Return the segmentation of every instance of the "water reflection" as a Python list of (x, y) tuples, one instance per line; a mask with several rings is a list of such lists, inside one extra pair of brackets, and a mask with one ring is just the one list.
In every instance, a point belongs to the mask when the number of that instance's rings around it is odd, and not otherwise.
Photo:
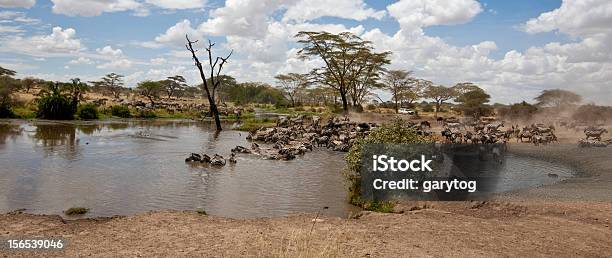
[(219, 168), (185, 164), (184, 159), (191, 152), (217, 153), (227, 157), (231, 149), (237, 145), (249, 146), (244, 133), (230, 130), (214, 133), (214, 123), (189, 121), (120, 121), (93, 123), (20, 122), (9, 129), (2, 127), (3, 138), (7, 138), (8, 132), (23, 131), (12, 134), (14, 139), (2, 145), (5, 149), (0, 149), (0, 171), (0, 212), (24, 208), (40, 213), (57, 214), (73, 205), (91, 208), (91, 216), (104, 216), (132, 214), (146, 211), (167, 209), (188, 210), (204, 208), (209, 214), (232, 217), (257, 217), (280, 216), (298, 212), (317, 212), (323, 205), (331, 208), (325, 211), (330, 215), (345, 216), (354, 209), (346, 203), (343, 178), (341, 173), (344, 163), (341, 153), (319, 151), (290, 162), (263, 160), (256, 156), (238, 155), (238, 163)]
[(7, 140), (8, 139), (13, 139), (13, 140), (22, 133), (23, 129), (17, 124), (9, 123), (0, 123), (0, 148)]

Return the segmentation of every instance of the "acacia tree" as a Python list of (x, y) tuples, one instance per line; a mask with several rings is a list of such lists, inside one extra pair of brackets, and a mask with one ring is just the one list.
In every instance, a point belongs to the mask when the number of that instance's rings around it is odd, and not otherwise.
[(548, 106), (553, 107), (560, 109), (562, 107), (577, 104), (582, 101), (582, 97), (575, 93), (570, 91), (558, 89), (554, 89), (550, 90), (544, 90), (539, 96), (534, 99), (539, 102), (535, 105), (542, 107)]
[(283, 91), (287, 96), (291, 102), (292, 107), (295, 107), (295, 99), (297, 94), (298, 94), (309, 85), (308, 79), (306, 75), (294, 73), (290, 73), (286, 74), (279, 74), (275, 76), (275, 78)]
[(164, 85), (163, 83), (159, 81), (154, 81), (149, 80), (138, 83), (137, 87), (138, 93), (147, 98), (148, 98), (152, 105), (156, 104), (155, 103), (155, 99), (159, 98), (160, 93), (165, 89)]
[(437, 117), (437, 113), (439, 112), (441, 106), (444, 102), (449, 100), (457, 96), (457, 92), (455, 88), (453, 87), (447, 87), (440, 85), (431, 85), (424, 90), (425, 97), (432, 99), (435, 101), (435, 105), (436, 107), (434, 116)]
[(168, 78), (164, 81), (165, 87), (165, 91), (168, 99), (169, 99), (173, 96), (175, 96), (178, 92), (182, 91), (185, 87), (187, 87), (186, 81), (184, 77), (179, 75), (174, 75), (176, 76), (166, 77)]
[(457, 92), (457, 96), (454, 101), (461, 104), (461, 107), (465, 115), (474, 115), (475, 117), (479, 117), (484, 114), (486, 110), (483, 105), (489, 101), (490, 97), (483, 89), (472, 83), (461, 83), (454, 86), (454, 87)]
[(45, 83), (44, 80), (31, 77), (28, 77), (21, 79), (21, 86), (23, 90), (24, 88), (26, 93), (27, 93), (33, 88), (36, 86), (39, 86), (44, 84)]
[(307, 59), (313, 57), (318, 57), (322, 59), (325, 65), (319, 68), (314, 69), (311, 73), (312, 79), (319, 83), (330, 87), (338, 91), (341, 98), (344, 111), (348, 112), (348, 97), (349, 89), (354, 80), (361, 77), (367, 70), (363, 60), (372, 57), (372, 53), (373, 47), (371, 41), (365, 41), (350, 32), (345, 32), (338, 34), (334, 34), (327, 32), (323, 32), (301, 31), (295, 36), (303, 46), (298, 52), (298, 56), (303, 59)]
[(390, 91), (395, 105), (395, 110), (397, 114), (399, 111), (399, 104), (401, 101), (401, 97), (405, 87), (410, 83), (410, 78), (411, 71), (397, 70), (390, 70), (385, 74), (384, 81), (384, 88)]
[(221, 82), (219, 79), (220, 74), (224, 65), (231, 56), (233, 52), (233, 50), (225, 57), (218, 56), (213, 59), (212, 48), (215, 44), (209, 40), (208, 45), (205, 49), (208, 55), (210, 73), (208, 80), (207, 80), (202, 63), (199, 60), (196, 54), (197, 50), (194, 49), (193, 45), (199, 41), (197, 40), (192, 42), (186, 34), (186, 42), (187, 40), (186, 48), (191, 54), (195, 64), (199, 71), (200, 76), (203, 82), (203, 87), (210, 106), (211, 115), (214, 117), (217, 131), (221, 131), (222, 129), (219, 113), (215, 99), (215, 94)]
[(110, 73), (102, 77), (100, 81), (93, 81), (89, 83), (91, 83), (95, 86), (100, 88), (104, 91), (102, 92), (107, 92), (111, 94), (115, 99), (119, 99), (124, 88), (122, 87), (124, 86), (123, 77), (125, 76), (114, 73)]
[(365, 97), (369, 95), (372, 89), (377, 88), (382, 88), (385, 86), (380, 82), (381, 76), (385, 70), (383, 66), (390, 63), (388, 57), (391, 53), (390, 52), (374, 53), (367, 51), (360, 52), (355, 66), (352, 66), (350, 75), (353, 77), (349, 81), (349, 86), (348, 93), (353, 105), (357, 106), (361, 104)]

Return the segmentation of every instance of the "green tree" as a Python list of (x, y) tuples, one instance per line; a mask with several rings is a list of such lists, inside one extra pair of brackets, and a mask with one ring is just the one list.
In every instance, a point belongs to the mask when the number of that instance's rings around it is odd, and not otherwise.
[[(312, 79), (320, 84), (328, 86), (338, 91), (342, 101), (343, 111), (348, 111), (350, 89), (358, 85), (356, 81), (360, 79), (366, 82), (370, 82), (365, 75), (369, 71), (373, 72), (382, 69), (374, 66), (387, 64), (389, 52), (379, 53), (374, 53), (372, 43), (364, 40), (353, 34), (348, 32), (337, 34), (326, 32), (301, 31), (295, 36), (303, 46), (298, 52), (299, 58), (308, 59), (314, 57), (318, 57), (323, 61), (325, 65), (319, 68), (314, 69), (311, 73)], [(358, 97), (357, 90), (355, 96)]]
[(31, 77), (27, 77), (22, 79), (21, 80), (21, 88), (26, 90), (25, 91), (27, 94), (32, 88), (40, 86), (45, 84), (45, 82), (44, 80)]
[(152, 105), (156, 104), (155, 103), (155, 100), (159, 98), (161, 93), (165, 90), (167, 90), (166, 86), (167, 86), (164, 82), (147, 80), (142, 82), (138, 83), (137, 88), (138, 93), (143, 96), (147, 98), (148, 98)]
[(425, 89), (424, 93), (424, 97), (434, 100), (435, 104), (435, 118), (440, 110), (442, 104), (447, 101), (450, 100), (458, 95), (456, 89), (452, 87), (447, 87), (440, 85), (430, 85)]
[(286, 74), (279, 74), (275, 76), (277, 82), (281, 89), (289, 99), (292, 107), (295, 107), (296, 103), (295, 99), (298, 94), (307, 87), (308, 87), (309, 83), (307, 76), (302, 74), (292, 73)]
[(582, 101), (582, 97), (575, 93), (570, 91), (558, 89), (553, 89), (551, 90), (545, 90), (537, 97), (534, 99), (537, 101), (537, 105), (541, 107), (549, 107), (560, 108), (578, 104)]
[(17, 79), (11, 78), (17, 73), (11, 70), (0, 67), (0, 118), (6, 118), (13, 117), (12, 107), (12, 94), (19, 89), (20, 85)]
[(37, 117), (39, 118), (57, 120), (69, 120), (73, 119), (76, 111), (69, 95), (63, 93), (62, 90), (64, 84), (57, 82), (49, 82), (46, 88), (41, 91), (41, 98), (37, 101), (38, 103)]
[(116, 99), (119, 99), (124, 89), (124, 84), (123, 80), (124, 76), (115, 73), (111, 73), (102, 77), (100, 81), (94, 81), (90, 82), (97, 88), (100, 88), (103, 92), (108, 93)]
[(187, 86), (186, 81), (184, 77), (179, 75), (174, 75), (176, 76), (167, 77), (167, 78), (164, 82), (165, 87), (165, 91), (168, 99), (169, 99), (176, 94), (181, 91), (183, 91), (186, 86)]
[(63, 92), (67, 92), (68, 94), (71, 98), (71, 104), (74, 111), (75, 112), (76, 112), (80, 101), (84, 100), (84, 94), (90, 90), (89, 86), (85, 83), (81, 82), (82, 81), (78, 78), (73, 78), (70, 83), (59, 84), (61, 85), (61, 89)]
[(460, 83), (454, 87), (457, 93), (459, 94), (454, 101), (460, 103), (463, 113), (467, 115), (474, 115), (478, 117), (482, 115), (485, 111), (484, 104), (489, 102), (490, 96), (481, 88), (474, 84), (470, 83)]

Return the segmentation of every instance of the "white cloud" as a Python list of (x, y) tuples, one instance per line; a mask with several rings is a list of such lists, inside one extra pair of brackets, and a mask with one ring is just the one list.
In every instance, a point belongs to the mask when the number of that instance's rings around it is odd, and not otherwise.
[(161, 43), (177, 47), (184, 47), (186, 42), (185, 35), (189, 35), (191, 40), (196, 40), (201, 38), (202, 33), (193, 28), (190, 21), (186, 19), (182, 21), (167, 29), (166, 32), (156, 37), (155, 40), (157, 43)]
[(162, 65), (168, 62), (167, 61), (165, 58), (153, 58), (149, 60), (152, 65)]
[(53, 27), (51, 35), (34, 36), (25, 38), (20, 36), (8, 37), (0, 40), (5, 47), (1, 48), (1, 51), (26, 54), (27, 55), (42, 57), (66, 55), (72, 55), (79, 52), (85, 48), (81, 44), (80, 39), (76, 38), (76, 31), (71, 28), (64, 29), (60, 27)]
[(184, 9), (201, 8), (205, 7), (207, 1), (205, 0), (147, 0), (144, 2), (151, 4), (164, 8), (169, 9)]
[(525, 31), (532, 33), (548, 32), (556, 30), (563, 33), (574, 36), (591, 36), (603, 33), (608, 34), (612, 32), (612, 1), (606, 0), (563, 0), (562, 5), (558, 8), (549, 12), (543, 13), (536, 18), (531, 19), (524, 24)]
[(98, 16), (105, 12), (117, 12), (121, 11), (134, 10), (142, 8), (142, 4), (134, 0), (103, 0), (105, 1), (97, 0), (51, 0), (54, 4), (52, 9), (54, 13), (63, 14), (70, 16)]
[(35, 5), (36, 1), (34, 0), (0, 0), (0, 7), (7, 8), (13, 8), (17, 7), (24, 8), (30, 8)]
[(469, 21), (475, 16), (482, 11), (480, 4), (474, 0), (401, 0), (387, 7), (389, 14), (397, 20), (403, 29), (408, 30), (436, 25), (451, 25), (465, 23)]
[(378, 11), (368, 7), (362, 0), (337, 0), (333, 1), (321, 0), (301, 0), (294, 5), (291, 5), (287, 10), (282, 20), (287, 21), (293, 20), (301, 22), (316, 19), (321, 17), (330, 16), (356, 20), (361, 21), (369, 18), (382, 19), (386, 13), (384, 10)]
[(97, 48), (96, 51), (99, 54), (105, 56), (117, 57), (121, 57), (123, 54), (122, 50), (120, 49), (114, 49), (110, 46), (106, 46), (102, 48)]
[(91, 64), (95, 63), (90, 59), (85, 57), (79, 57), (78, 59), (74, 59), (68, 62), (70, 64), (76, 65), (79, 64)]
[(0, 11), (0, 22), (3, 23), (19, 23), (29, 25), (36, 24), (40, 23), (40, 20), (38, 19), (27, 17), (25, 13), (21, 12), (9, 11)]
[(17, 33), (25, 31), (18, 26), (8, 26), (0, 25), (0, 34), (5, 33)]
[(224, 35), (250, 37), (260, 37), (264, 36), (271, 18), (268, 16), (271, 14), (286, 2), (290, 2), (286, 0), (227, 0), (224, 7), (213, 10), (209, 13), (210, 18), (199, 26), (197, 30), (214, 35)]
[(97, 67), (95, 68), (102, 69), (106, 69), (110, 70), (117, 69), (126, 69), (132, 67), (133, 63), (131, 60), (124, 58), (119, 58), (103, 64), (95, 66)]

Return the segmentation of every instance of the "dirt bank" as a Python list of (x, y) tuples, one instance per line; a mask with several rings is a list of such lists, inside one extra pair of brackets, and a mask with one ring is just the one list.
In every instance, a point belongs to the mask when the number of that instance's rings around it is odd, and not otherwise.
[(611, 149), (581, 149), (568, 145), (537, 147), (526, 145), (510, 145), (512, 152), (565, 163), (582, 171), (577, 178), (553, 185), (503, 195), (496, 201), (404, 204), (397, 207), (403, 214), (385, 214), (365, 213), (357, 219), (322, 218), (313, 223), (314, 214), (298, 215), (288, 217), (239, 220), (200, 215), (194, 212), (158, 212), (109, 219), (64, 221), (59, 216), (41, 216), (17, 213), (0, 215), (0, 237), (21, 236), (62, 236), (70, 241), (66, 251), (60, 252), (34, 253), (2, 253), (3, 255), (86, 256), (138, 256), (186, 255), (193, 256), (383, 256), (552, 256), (557, 257), (580, 256), (603, 256), (612, 253), (612, 232), (610, 228), (612, 217), (612, 179)]

